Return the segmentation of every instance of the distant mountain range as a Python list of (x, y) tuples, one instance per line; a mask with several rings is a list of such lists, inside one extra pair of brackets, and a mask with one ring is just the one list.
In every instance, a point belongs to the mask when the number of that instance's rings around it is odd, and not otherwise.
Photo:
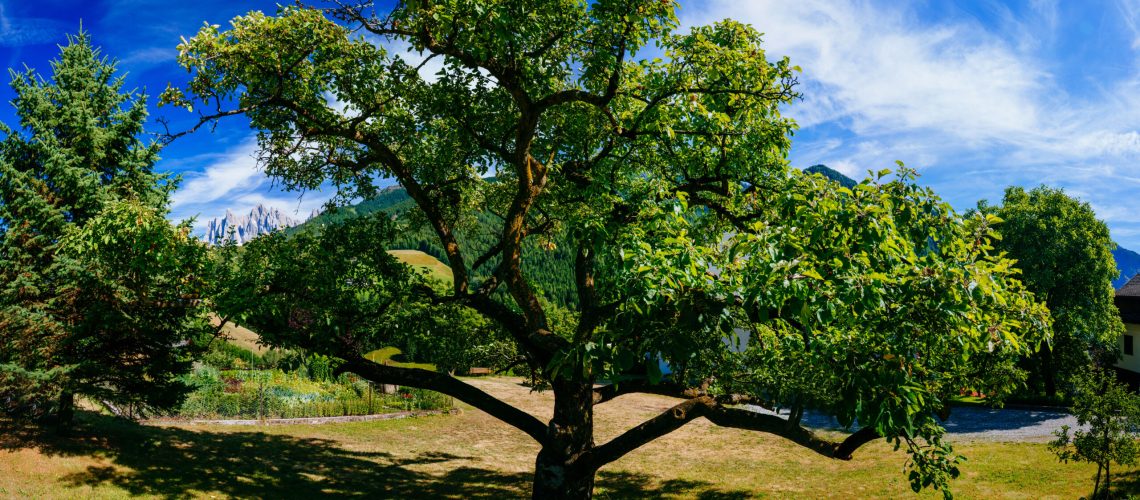
[(310, 216), (303, 220), (293, 218), (278, 209), (259, 204), (247, 215), (236, 215), (228, 209), (224, 217), (212, 219), (207, 223), (205, 241), (211, 245), (219, 245), (231, 238), (239, 245), (243, 244), (260, 235), (267, 234), (277, 230), (299, 225), (317, 216), (319, 212), (315, 209)]
[(1117, 266), (1121, 273), (1120, 277), (1113, 281), (1113, 286), (1118, 289), (1140, 272), (1140, 254), (1128, 249), (1118, 247), (1112, 252)]

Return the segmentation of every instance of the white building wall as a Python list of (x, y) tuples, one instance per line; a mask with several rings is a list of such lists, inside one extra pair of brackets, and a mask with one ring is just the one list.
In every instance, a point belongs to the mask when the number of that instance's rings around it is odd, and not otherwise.
[[(1125, 323), (1125, 331), (1118, 346), (1122, 355), (1121, 359), (1116, 364), (1117, 367), (1137, 373), (1140, 373), (1140, 324)], [(1123, 354), (1125, 341), (1124, 336), (1131, 336), (1133, 340), (1133, 355)]]

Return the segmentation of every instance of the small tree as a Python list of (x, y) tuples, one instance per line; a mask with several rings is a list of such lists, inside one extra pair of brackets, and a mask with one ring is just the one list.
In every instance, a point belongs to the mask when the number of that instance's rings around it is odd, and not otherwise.
[(187, 340), (201, 328), (196, 304), (202, 252), (186, 236), (186, 228), (174, 229), (164, 218), (173, 182), (168, 176), (153, 172), (160, 145), (140, 139), (147, 116), (145, 97), (122, 91), (122, 76), (116, 76), (115, 65), (92, 47), (86, 33), (80, 33), (61, 49), (60, 59), (52, 62), (50, 81), (32, 70), (13, 74), (13, 102), (23, 130), (0, 126), (6, 135), (0, 143), (0, 392), (8, 409), (42, 413), (54, 406), (64, 428), (70, 419), (76, 393), (147, 406), (164, 406), (179, 396), (171, 377), (188, 367), (183, 355)]
[(179, 405), (189, 388), (179, 377), (189, 371), (197, 347), (192, 341), (210, 330), (201, 300), (207, 248), (191, 236), (188, 222), (176, 228), (165, 219), (165, 212), (133, 200), (109, 203), (104, 210), (81, 225), (69, 226), (61, 240), (53, 275), (60, 283), (48, 310), (67, 324), (67, 333), (57, 351), (62, 356), (56, 361), (66, 365), (67, 375), (56, 381), (65, 391), (132, 408), (132, 416), (149, 410), (171, 408)]
[(1050, 443), (1050, 447), (1064, 463), (1070, 461), (1094, 463), (1098, 466), (1094, 484), (1093, 498), (1111, 498), (1111, 464), (1134, 465), (1140, 452), (1137, 441), (1140, 437), (1140, 399), (1124, 384), (1117, 382), (1114, 375), (1106, 369), (1096, 368), (1076, 375), (1072, 411), (1081, 427), (1088, 426), (1087, 430), (1077, 430), (1070, 434), (1070, 427), (1066, 425), (1056, 432), (1057, 439)]

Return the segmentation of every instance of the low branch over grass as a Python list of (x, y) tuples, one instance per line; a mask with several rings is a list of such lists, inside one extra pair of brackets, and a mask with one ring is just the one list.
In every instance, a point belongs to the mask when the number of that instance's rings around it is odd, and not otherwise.
[(502, 421), (519, 429), (541, 444), (546, 444), (547, 427), (535, 417), (496, 398), (477, 388), (447, 374), (416, 368), (400, 368), (378, 364), (359, 356), (347, 358), (345, 364), (341, 365), (340, 370), (351, 372), (376, 383), (395, 384), (436, 391), (454, 397), (487, 413)]

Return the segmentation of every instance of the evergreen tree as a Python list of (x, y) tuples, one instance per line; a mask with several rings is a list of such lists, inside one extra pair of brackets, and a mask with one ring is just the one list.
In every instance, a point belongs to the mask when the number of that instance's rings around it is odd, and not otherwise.
[(70, 421), (75, 394), (87, 394), (120, 402), (165, 403), (169, 398), (138, 396), (156, 387), (169, 388), (159, 370), (180, 370), (186, 336), (201, 326), (189, 319), (196, 315), (194, 274), (203, 259), (182, 231), (174, 229), (163, 217), (174, 182), (169, 176), (153, 172), (160, 146), (140, 139), (147, 116), (145, 96), (122, 90), (123, 76), (117, 76), (115, 65), (92, 46), (87, 33), (75, 35), (51, 64), (52, 79), (45, 79), (32, 69), (12, 73), (13, 103), (20, 120), (20, 131), (0, 124), (5, 137), (0, 143), (0, 394), (7, 410), (24, 409), (43, 414), (53, 406), (44, 402), (51, 398), (62, 425)]

